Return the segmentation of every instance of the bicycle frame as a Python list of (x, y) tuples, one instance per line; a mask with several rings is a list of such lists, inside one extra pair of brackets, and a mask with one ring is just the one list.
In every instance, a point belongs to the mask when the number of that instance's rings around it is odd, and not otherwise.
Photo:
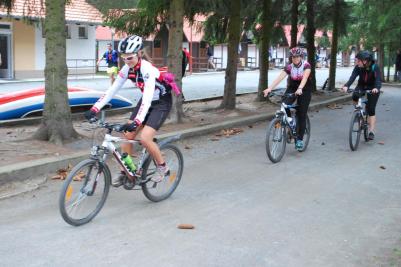
[[(113, 143), (129, 143), (134, 144), (140, 142), (137, 140), (129, 140), (125, 138), (117, 137), (111, 135), (111, 134), (107, 133), (101, 146), (93, 146), (91, 152), (91, 156), (103, 162), (107, 161), (108, 154), (111, 152), (121, 167), (123, 168), (129, 179), (133, 181), (141, 176), (142, 166), (147, 155), (146, 148), (142, 149), (141, 157), (138, 164), (137, 169), (135, 173), (130, 172), (127, 167), (121, 159), (122, 157), (120, 153), (118, 152), (116, 147)], [(104, 150), (105, 152), (102, 158), (99, 155), (99, 150)]]
[(288, 118), (289, 118), (287, 114), (286, 109), (297, 109), (295, 108), (299, 105), (295, 104), (288, 104), (288, 105), (283, 102), (282, 101), (280, 110), (276, 111), (276, 118), (282, 117), (281, 118), (284, 125), (289, 127), (292, 130), (290, 131), (292, 135), (296, 135), (296, 133), (292, 131), (296, 131), (296, 129), (292, 129), (289, 124), (288, 122)]

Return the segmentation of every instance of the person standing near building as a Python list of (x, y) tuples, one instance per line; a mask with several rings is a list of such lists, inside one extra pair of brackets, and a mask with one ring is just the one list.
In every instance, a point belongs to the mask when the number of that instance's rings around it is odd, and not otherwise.
[(185, 75), (185, 72), (189, 62), (190, 58), (190, 53), (186, 50), (188, 49), (184, 48), (182, 50), (182, 77), (186, 76)]
[(98, 59), (97, 66), (98, 66), (100, 62), (104, 59), (105, 59), (107, 64), (108, 64), (107, 73), (108, 73), (112, 84), (114, 83), (115, 77), (118, 73), (118, 53), (112, 48), (112, 44), (108, 42), (107, 46), (107, 50), (99, 60)]
[(216, 69), (215, 65), (213, 61), (213, 51), (209, 44), (207, 42), (206, 46), (207, 52), (208, 61), (208, 65), (207, 68), (209, 68), (209, 64), (214, 70)]

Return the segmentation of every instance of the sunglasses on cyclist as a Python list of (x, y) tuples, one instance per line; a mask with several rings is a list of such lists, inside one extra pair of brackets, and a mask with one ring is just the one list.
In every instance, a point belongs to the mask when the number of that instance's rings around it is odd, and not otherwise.
[(137, 54), (133, 54), (132, 56), (126, 57), (122, 56), (122, 58), (124, 61), (128, 61), (133, 60), (136, 56), (137, 58)]

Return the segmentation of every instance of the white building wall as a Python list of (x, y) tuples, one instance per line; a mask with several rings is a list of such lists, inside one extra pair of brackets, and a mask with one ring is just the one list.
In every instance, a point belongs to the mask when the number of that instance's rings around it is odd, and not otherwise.
[[(249, 58), (253, 58), (253, 62), (254, 62), (251, 67), (259, 67), (259, 50), (256, 44), (248, 44), (248, 61), (252, 60)], [(249, 63), (250, 65), (250, 62)]]
[[(81, 72), (92, 73), (95, 69), (96, 61), (96, 48), (95, 31), (96, 27), (87, 25), (88, 39), (79, 39), (78, 34), (78, 29), (79, 25), (73, 24), (70, 25), (71, 39), (66, 39), (66, 53), (67, 65), (69, 68), (69, 73)], [(36, 55), (35, 66), (36, 70), (44, 70), (45, 66), (45, 40), (42, 36), (42, 29), (41, 25), (37, 25), (35, 32), (36, 40), (35, 49)]]

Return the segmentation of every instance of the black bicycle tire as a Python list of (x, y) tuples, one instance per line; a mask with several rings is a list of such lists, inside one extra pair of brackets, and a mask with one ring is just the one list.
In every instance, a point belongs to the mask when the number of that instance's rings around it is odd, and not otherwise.
[[(282, 118), (279, 118), (275, 117), (269, 124), (266, 130), (266, 137), (265, 141), (266, 151), (267, 155), (271, 162), (276, 163), (278, 163), (283, 157), (285, 152), (287, 140), (287, 130), (285, 125), (284, 124), (283, 138), (283, 145), (282, 149), (277, 158), (273, 157), (270, 150), (270, 144), (269, 137), (271, 133), (273, 128), (274, 128), (276, 123), (279, 122), (282, 124)], [(282, 128), (283, 126), (283, 125), (281, 126)]]
[[(179, 165), (177, 176), (173, 186), (164, 194), (160, 196), (156, 196), (152, 194), (147, 185), (147, 183), (143, 183), (142, 186), (142, 190), (146, 198), (153, 202), (159, 202), (164, 200), (170, 197), (176, 189), (178, 186), (181, 180), (183, 172), (184, 166), (184, 161), (182, 153), (178, 147), (172, 144), (166, 144), (159, 148), (162, 152), (165, 149), (171, 149), (176, 155), (178, 159)], [(147, 171), (151, 162), (153, 161), (153, 158), (149, 155), (147, 159), (145, 161), (143, 167), (142, 176), (142, 180), (146, 180)]]
[(310, 120), (308, 115), (306, 115), (306, 127), (305, 131), (308, 131), (308, 133), (305, 140), (305, 137), (304, 140), (304, 145), (301, 151), (300, 149), (299, 152), (304, 152), (307, 148), (310, 140), (311, 130), (311, 125)]
[[(360, 114), (358, 111), (354, 111), (352, 115), (349, 130), (349, 142), (350, 148), (352, 151), (356, 151), (358, 147), (360, 141), (361, 129), (361, 125)], [(357, 121), (359, 124), (358, 131), (355, 144), (353, 144), (353, 135), (354, 123)]]
[(363, 127), (364, 138), (365, 142), (368, 142), (369, 141), (368, 128), (367, 121), (367, 117), (366, 115), (364, 119), (363, 117), (363, 125), (364, 129)]
[(68, 187), (72, 181), (74, 176), (84, 167), (91, 166), (89, 165), (99, 164), (97, 160), (91, 159), (85, 159), (77, 164), (71, 171), (64, 182), (60, 193), (59, 202), (59, 209), (62, 217), (64, 221), (71, 225), (75, 226), (79, 226), (85, 224), (89, 222), (99, 213), (103, 206), (107, 198), (109, 192), (111, 176), (109, 168), (104, 163), (102, 167), (105, 181), (104, 180), (105, 185), (101, 199), (94, 210), (89, 215), (84, 218), (80, 219), (75, 219), (70, 217), (67, 213), (65, 207), (65, 198)]

